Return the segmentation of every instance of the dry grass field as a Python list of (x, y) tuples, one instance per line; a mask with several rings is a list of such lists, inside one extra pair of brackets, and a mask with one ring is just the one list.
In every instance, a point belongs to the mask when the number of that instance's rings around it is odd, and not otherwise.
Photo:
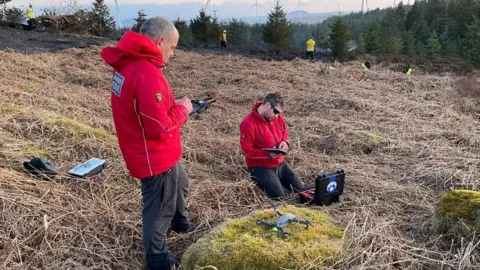
[[(169, 234), (167, 241), (173, 254), (180, 256), (188, 246), (225, 219), (237, 217), (270, 205), (270, 201), (250, 182), (239, 147), (239, 122), (250, 111), (252, 102), (270, 91), (280, 91), (286, 98), (286, 118), (292, 141), (291, 151), (287, 159), (306, 182), (312, 184), (317, 173), (341, 169), (346, 171), (346, 184), (342, 203), (326, 207), (314, 207), (333, 216), (346, 231), (348, 249), (331, 269), (477, 269), (480, 263), (479, 238), (436, 234), (431, 228), (431, 218), (436, 200), (449, 188), (480, 189), (480, 139), (479, 134), (480, 104), (477, 96), (469, 95), (479, 89), (472, 80), (459, 78), (449, 74), (427, 74), (417, 69), (410, 78), (386, 65), (378, 65), (362, 77), (360, 63), (346, 63), (330, 71), (324, 63), (308, 63), (304, 61), (270, 62), (228, 55), (202, 54), (178, 51), (176, 58), (170, 61), (166, 73), (177, 97), (201, 98), (210, 95), (218, 101), (204, 113), (190, 119), (183, 128), (184, 155), (183, 163), (190, 177), (189, 211), (196, 230), (186, 235)], [(0, 269), (143, 269), (143, 250), (141, 230), (141, 196), (138, 182), (129, 176), (118, 148), (110, 108), (111, 69), (105, 65), (99, 56), (101, 46), (31, 55), (0, 50)], [(50, 181), (41, 180), (22, 173), (22, 163), (36, 156), (50, 160), (62, 173)], [(74, 165), (93, 157), (106, 159), (109, 165), (101, 174), (89, 179), (72, 178), (67, 173)], [(314, 265), (305, 265), (300, 269), (316, 269)], [(296, 204), (298, 198), (294, 197), (286, 202)]]

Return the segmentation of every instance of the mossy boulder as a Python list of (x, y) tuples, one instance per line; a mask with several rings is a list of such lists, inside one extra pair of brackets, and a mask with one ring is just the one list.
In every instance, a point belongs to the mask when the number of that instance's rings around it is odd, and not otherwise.
[(314, 266), (319, 267), (331, 264), (338, 260), (343, 247), (342, 243), (343, 229), (336, 227), (333, 223), (333, 219), (325, 213), (320, 211), (306, 208), (300, 208), (289, 205), (277, 209), (281, 214), (292, 213), (300, 220), (308, 220), (314, 225), (307, 228), (304, 224), (290, 223), (285, 230), (290, 234), (286, 237), (265, 226), (256, 225), (256, 219), (272, 222), (279, 216), (273, 217), (273, 209), (261, 210), (243, 218), (227, 220), (188, 248), (182, 258), (182, 268), (188, 270), (209, 266), (213, 266), (218, 269), (226, 269), (244, 270), (261, 269), (265, 270), (274, 269), (290, 269), (294, 268), (310, 269)]
[(442, 195), (436, 207), (433, 220), (433, 229), (439, 233), (445, 233), (449, 231), (468, 233), (475, 231), (480, 232), (480, 191), (464, 190), (452, 190)]

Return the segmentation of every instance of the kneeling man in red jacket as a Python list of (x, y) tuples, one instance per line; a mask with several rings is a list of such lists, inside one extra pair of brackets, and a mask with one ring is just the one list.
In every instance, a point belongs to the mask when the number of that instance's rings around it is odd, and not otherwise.
[(182, 153), (181, 129), (192, 110), (191, 101), (186, 97), (176, 100), (162, 69), (173, 54), (179, 39), (179, 34), (172, 22), (160, 17), (155, 17), (146, 21), (142, 26), (139, 33), (127, 31), (115, 47), (105, 47), (101, 54), (105, 62), (114, 68), (111, 90), (111, 103), (114, 123), (121, 152), (131, 176), (141, 180), (142, 203), (143, 240), (148, 270), (168, 270), (173, 263), (164, 239), (170, 224), (173, 230), (179, 233), (188, 231), (190, 227), (188, 218), (186, 197), (188, 192), (189, 179), (180, 161)]
[(289, 134), (284, 119), (281, 114), (283, 112), (284, 104), (283, 97), (278, 93), (270, 93), (264, 97), (263, 102), (256, 102), (253, 107), (251, 113), (246, 116), (241, 123), (240, 128), (240, 143), (245, 159), (248, 168), (252, 178), (258, 187), (265, 191), (270, 198), (282, 198), (286, 196), (288, 191), (298, 192), (305, 189), (305, 185), (301, 179), (294, 173), (282, 154), (274, 154), (262, 149), (265, 148), (276, 148), (288, 151), (289, 147)]

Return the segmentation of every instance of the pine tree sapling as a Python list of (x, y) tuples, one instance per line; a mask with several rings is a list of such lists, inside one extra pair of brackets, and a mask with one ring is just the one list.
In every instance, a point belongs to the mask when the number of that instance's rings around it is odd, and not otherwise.
[(213, 17), (209, 15), (202, 9), (197, 17), (191, 20), (190, 27), (193, 36), (200, 44), (204, 45), (208, 45), (213, 43), (217, 43), (218, 38), (220, 34), (219, 32), (219, 28), (217, 20)]
[(268, 15), (268, 20), (263, 30), (263, 39), (267, 44), (271, 45), (271, 49), (278, 55), (281, 52), (285, 50), (290, 46), (289, 41), (292, 34), (292, 24), (287, 20), (286, 13), (283, 9), (278, 0), (276, 0), (275, 5), (272, 10)]
[(366, 53), (366, 38), (364, 33), (362, 32), (359, 37), (359, 38), (357, 42), (358, 51), (363, 54)]
[(145, 23), (147, 15), (144, 11), (143, 9), (142, 9), (137, 12), (137, 18), (134, 19), (136, 23), (132, 26), (132, 30), (136, 32), (140, 32), (140, 30), (141, 26)]
[(178, 18), (173, 22), (175, 26), (179, 33), (179, 44), (184, 45), (186, 45), (187, 44), (189, 39), (188, 36), (188, 26), (186, 22), (187, 21), (182, 20), (179, 18)]
[(472, 24), (468, 25), (467, 28), (467, 32), (465, 41), (466, 41), (467, 46), (467, 51), (466, 53), (470, 62), (477, 67), (480, 67), (480, 19), (476, 16), (475, 19)]
[(372, 53), (379, 53), (381, 49), (380, 40), (380, 22), (377, 20), (375, 20), (371, 22), (368, 33), (367, 37), (366, 46), (367, 52)]
[(92, 11), (88, 13), (88, 29), (91, 34), (99, 36), (106, 36), (112, 33), (115, 29), (115, 22), (114, 18), (110, 15), (110, 11), (109, 7), (105, 4), (104, 0), (95, 0), (93, 3), (93, 7)]
[(349, 44), (351, 37), (351, 32), (350, 28), (344, 21), (342, 17), (338, 17), (335, 21), (331, 26), (331, 30), (329, 42), (332, 53), (341, 60), (346, 59), (349, 49)]
[(229, 22), (227, 26), (225, 27), (227, 31), (228, 35), (228, 39), (227, 39), (229, 44), (242, 46), (246, 44), (247, 44), (248, 25), (246, 23), (235, 18), (232, 18)]
[(441, 46), (440, 41), (436, 33), (434, 31), (431, 35), (431, 36), (426, 45), (426, 53), (428, 58), (431, 59), (435, 59), (439, 57), (441, 50)]

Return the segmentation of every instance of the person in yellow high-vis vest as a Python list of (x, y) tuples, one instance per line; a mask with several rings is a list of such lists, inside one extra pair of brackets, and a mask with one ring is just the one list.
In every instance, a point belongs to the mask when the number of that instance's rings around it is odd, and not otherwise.
[(221, 47), (225, 47), (226, 49), (227, 45), (227, 31), (225, 30), (223, 30), (223, 32), (220, 37), (221, 45)]
[(413, 71), (409, 64), (407, 64), (403, 67), (402, 72), (407, 75), (411, 75), (412, 71)]
[(314, 58), (315, 44), (316, 44), (314, 40), (313, 40), (311, 36), (310, 36), (306, 43), (307, 59), (312, 60), (313, 62)]
[(28, 19), (27, 24), (28, 22), (29, 28), (30, 29), (34, 29), (36, 28), (36, 24), (35, 15), (34, 13), (32, 4), (29, 4), (29, 6), (26, 10), (26, 15)]

